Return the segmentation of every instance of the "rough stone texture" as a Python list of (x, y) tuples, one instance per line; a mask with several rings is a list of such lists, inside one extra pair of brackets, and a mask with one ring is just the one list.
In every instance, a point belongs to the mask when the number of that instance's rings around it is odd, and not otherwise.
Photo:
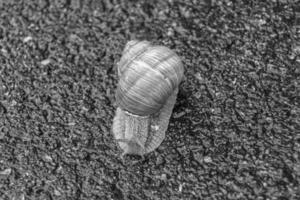
[[(300, 177), (300, 112), (299, 107), (300, 95), (300, 29), (299, 2), (292, 0), (219, 1), (215, 0), (159, 1), (84, 0), (46, 0), (32, 1), (28, 0), (6, 1), (0, 2), (0, 199), (8, 200), (47, 199), (176, 199), (300, 199), (299, 185)], [(129, 157), (124, 161), (110, 131), (115, 108), (114, 90), (117, 82), (117, 72), (115, 66), (126, 43), (129, 39), (144, 39), (173, 48), (182, 58), (186, 68), (186, 79), (180, 88), (180, 92), (165, 140), (157, 150), (142, 159)]]

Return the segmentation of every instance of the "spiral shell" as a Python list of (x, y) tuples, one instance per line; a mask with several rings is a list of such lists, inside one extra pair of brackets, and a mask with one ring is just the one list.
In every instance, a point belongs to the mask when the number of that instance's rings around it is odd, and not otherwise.
[(118, 67), (120, 78), (116, 94), (116, 98), (118, 106), (131, 113), (142, 116), (149, 115), (155, 113), (162, 108), (168, 98), (178, 86), (183, 77), (183, 69), (181, 60), (174, 52), (167, 48), (162, 46), (151, 46), (150, 42), (144, 41), (140, 42), (136, 41), (131, 41), (126, 46), (122, 57)]
[(179, 57), (173, 51), (166, 47), (160, 46), (154, 46), (146, 41), (131, 41), (127, 43), (118, 66), (119, 83), (116, 92), (116, 99), (118, 107), (114, 118), (112, 130), (113, 134), (124, 154), (132, 154), (143, 155), (152, 151), (158, 147), (165, 138), (165, 133), (167, 129), (169, 121), (176, 99), (178, 91), (178, 87), (183, 78), (184, 70), (183, 65)]

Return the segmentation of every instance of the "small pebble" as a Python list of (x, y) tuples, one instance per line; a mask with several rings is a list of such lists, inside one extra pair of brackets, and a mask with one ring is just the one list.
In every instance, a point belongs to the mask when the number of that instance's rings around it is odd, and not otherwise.
[(157, 166), (163, 164), (164, 162), (164, 160), (162, 156), (158, 156), (156, 159), (156, 164)]
[(0, 175), (10, 175), (12, 170), (10, 169), (12, 168), (8, 168), (2, 171), (0, 171)]
[(28, 36), (24, 38), (23, 41), (24, 43), (28, 42), (33, 39), (31, 36)]
[(174, 116), (175, 120), (177, 118), (179, 118), (186, 114), (186, 113), (187, 112), (183, 111), (179, 113), (175, 113)]
[(44, 156), (45, 161), (50, 162), (54, 161), (53, 160), (51, 156), (47, 155)]
[(211, 163), (212, 162), (212, 158), (207, 156), (208, 157), (204, 157), (204, 162), (207, 163)]
[(0, 140), (4, 138), (5, 134), (4, 132), (0, 131)]
[(182, 183), (184, 184), (180, 183), (179, 186), (179, 190), (178, 188), (179, 192), (182, 192), (183, 186), (186, 184)]
[(59, 190), (55, 189), (54, 192), (55, 195), (57, 196), (61, 196), (61, 192)]
[(163, 180), (163, 181), (167, 180), (167, 175), (166, 174), (162, 174), (161, 176), (161, 180)]
[(75, 126), (77, 124), (75, 122), (72, 122), (68, 123), (68, 126)]
[(46, 59), (42, 61), (41, 60), (41, 64), (45, 66), (49, 64), (50, 64), (51, 60), (50, 59)]

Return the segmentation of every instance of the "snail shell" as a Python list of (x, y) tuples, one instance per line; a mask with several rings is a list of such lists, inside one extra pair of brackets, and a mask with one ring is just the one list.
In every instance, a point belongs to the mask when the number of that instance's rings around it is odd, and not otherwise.
[(116, 100), (118, 107), (113, 122), (112, 132), (120, 147), (123, 151), (123, 155), (128, 154), (132, 154), (143, 155), (152, 151), (160, 145), (164, 138), (176, 99), (178, 91), (178, 87), (183, 78), (184, 70), (183, 65), (179, 57), (173, 51), (166, 47), (160, 46), (154, 46), (146, 41), (131, 41), (127, 43), (118, 66), (119, 81), (116, 92)]

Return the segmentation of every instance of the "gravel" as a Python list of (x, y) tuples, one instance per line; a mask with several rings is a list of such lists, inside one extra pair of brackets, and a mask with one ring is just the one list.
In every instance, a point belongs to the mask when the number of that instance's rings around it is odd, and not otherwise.
[[(173, 199), (281, 199), (300, 200), (300, 109), (299, 105), (300, 99), (300, 6), (299, 2), (291, 0), (266, 1), (262, 0), (243, 1), (191, 0), (182, 1), (172, 0), (165, 1), (77, 0), (18, 0), (0, 1), (0, 200), (50, 199), (62, 200), (73, 199)], [(131, 39), (143, 39), (172, 48), (181, 56), (186, 69), (186, 78), (180, 87), (180, 93), (169, 126), (166, 139), (158, 149), (144, 158), (129, 156), (121, 160), (121, 151), (116, 144), (111, 133), (111, 126), (116, 106), (114, 92), (117, 82), (116, 64), (120, 58), (124, 45)]]

